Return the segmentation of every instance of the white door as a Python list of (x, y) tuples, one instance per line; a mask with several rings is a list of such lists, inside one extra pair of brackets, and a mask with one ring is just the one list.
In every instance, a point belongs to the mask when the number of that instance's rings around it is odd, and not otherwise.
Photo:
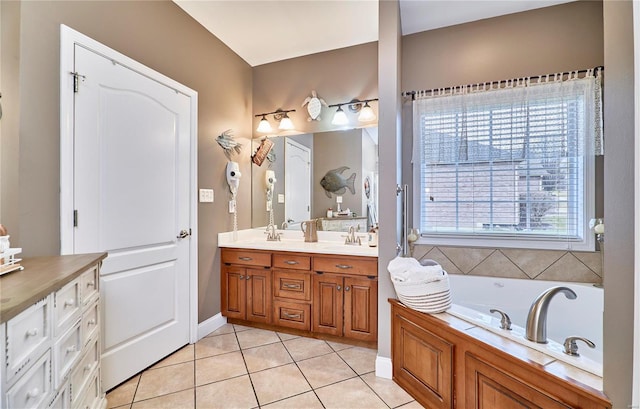
[(102, 344), (102, 366), (103, 388), (107, 390), (190, 342), (190, 236), (191, 103), (190, 97), (158, 81), (131, 69), (112, 58), (108, 58), (74, 43), (74, 71), (81, 75), (74, 101), (73, 205), (77, 216), (73, 236), (73, 253), (109, 252), (101, 270)]
[(292, 221), (296, 223), (310, 219), (311, 193), (311, 152), (309, 148), (295, 142), (289, 138), (285, 138), (285, 218), (288, 222)]

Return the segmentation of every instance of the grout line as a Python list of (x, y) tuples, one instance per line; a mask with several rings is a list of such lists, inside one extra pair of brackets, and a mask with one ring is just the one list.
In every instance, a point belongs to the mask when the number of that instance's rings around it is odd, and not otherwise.
[(256, 392), (252, 377), (251, 377), (246, 361), (237, 333), (235, 330), (235, 325), (234, 327), (234, 332), (239, 349), (245, 368), (246, 372), (246, 376), (248, 377), (254, 394), (255, 400), (258, 406), (256, 407), (260, 408), (260, 402)]
[[(311, 384), (307, 378), (304, 373), (300, 368), (297, 361), (294, 358), (284, 342), (282, 342), (283, 345), (285, 349), (289, 355), (299, 371), (309, 386), (319, 402), (323, 408), (327, 408), (326, 407), (323, 402), (322, 402), (315, 389)], [(331, 346), (325, 341), (323, 341), (328, 347), (332, 350)], [(320, 355), (323, 356), (325, 355)]]

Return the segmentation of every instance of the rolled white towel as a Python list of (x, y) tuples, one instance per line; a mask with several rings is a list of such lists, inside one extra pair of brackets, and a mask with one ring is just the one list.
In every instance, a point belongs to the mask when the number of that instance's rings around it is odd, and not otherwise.
[(388, 270), (392, 279), (397, 282), (405, 282), (430, 280), (439, 278), (443, 275), (443, 271), (441, 265), (422, 266), (415, 258), (396, 257), (388, 263)]
[(388, 270), (391, 275), (396, 275), (401, 274), (407, 271), (416, 266), (420, 266), (419, 262), (415, 258), (402, 257), (398, 256), (391, 260), (388, 265)]

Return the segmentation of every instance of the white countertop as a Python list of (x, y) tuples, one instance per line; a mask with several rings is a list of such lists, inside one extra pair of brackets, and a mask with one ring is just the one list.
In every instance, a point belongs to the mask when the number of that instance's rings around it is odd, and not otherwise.
[(376, 257), (378, 256), (378, 247), (368, 247), (366, 233), (356, 233), (356, 236), (361, 238), (362, 245), (348, 245), (344, 244), (345, 238), (347, 233), (341, 232), (318, 231), (318, 242), (312, 243), (308, 243), (304, 241), (303, 232), (296, 230), (277, 230), (281, 237), (280, 241), (266, 241), (267, 234), (265, 228), (260, 229), (252, 229), (238, 230), (237, 235), (234, 240), (234, 232), (224, 232), (218, 234), (218, 246), (223, 247), (264, 250), (297, 252)]

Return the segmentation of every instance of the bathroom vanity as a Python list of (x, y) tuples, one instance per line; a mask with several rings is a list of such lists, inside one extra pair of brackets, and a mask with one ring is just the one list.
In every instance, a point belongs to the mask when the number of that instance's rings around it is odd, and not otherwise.
[(603, 393), (596, 389), (596, 384), (602, 379), (574, 367), (504, 338), (446, 313), (436, 314), (426, 314), (410, 309), (392, 298), (392, 345), (393, 379), (423, 405), (430, 408), (475, 408), (479, 409), (542, 408), (565, 408), (600, 409), (611, 408), (611, 404)]
[(100, 371), (100, 355), (101, 329), (99, 305), (99, 266), (107, 253), (29, 258), (22, 262), (24, 271), (10, 273), (0, 278), (2, 297), (0, 305), (0, 338), (2, 342), (2, 353), (0, 357), (0, 385), (1, 395), (0, 408), (81, 408), (98, 409), (106, 406), (105, 394), (102, 390)]
[(350, 340), (373, 346), (377, 343), (377, 295), (378, 291), (377, 250), (365, 246), (349, 246), (332, 242), (306, 243), (300, 240), (268, 242), (263, 239), (257, 243), (247, 240), (221, 240), (221, 285), (222, 313), (230, 322), (279, 330), (284, 329), (305, 335), (322, 338)]

